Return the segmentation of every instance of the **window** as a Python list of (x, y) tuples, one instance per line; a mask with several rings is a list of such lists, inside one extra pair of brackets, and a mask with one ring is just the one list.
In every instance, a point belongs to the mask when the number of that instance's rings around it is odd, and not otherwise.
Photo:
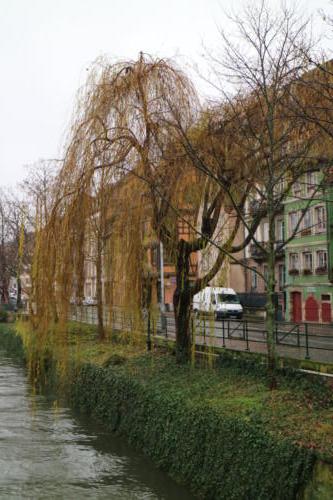
[(312, 258), (312, 253), (310, 252), (304, 252), (303, 255), (303, 267), (304, 271), (312, 272), (313, 267)]
[(252, 290), (257, 289), (258, 280), (258, 276), (256, 272), (256, 267), (254, 267), (251, 272), (251, 286)]
[(299, 257), (297, 253), (291, 253), (289, 256), (289, 269), (293, 271), (295, 270), (299, 270)]
[(324, 206), (320, 206), (315, 208), (315, 229), (317, 233), (320, 233), (326, 230), (326, 210)]
[(203, 272), (207, 272), (210, 268), (210, 261), (209, 254), (206, 250), (206, 252), (202, 254), (201, 263), (201, 269)]
[(310, 208), (308, 208), (305, 212), (302, 221), (302, 226), (301, 235), (304, 236), (311, 235), (312, 231), (312, 212)]
[(262, 240), (261, 235), (261, 229), (260, 225), (259, 225), (256, 230), (255, 233), (255, 239), (259, 242), (263, 241)]
[(291, 235), (294, 233), (299, 220), (299, 216), (298, 212), (291, 212), (289, 215), (289, 234)]
[(317, 263), (316, 261), (317, 269), (326, 270), (327, 268), (327, 252), (324, 250), (320, 250), (316, 252), (316, 257)]
[(240, 302), (240, 300), (238, 296), (237, 295), (225, 294), (216, 294), (216, 298), (218, 303), (226, 303), (239, 304)]
[(285, 182), (282, 178), (281, 180), (279, 180), (275, 187), (275, 190), (276, 194), (282, 194), (284, 192), (285, 186)]
[(265, 289), (267, 288), (268, 272), (268, 267), (269, 266), (265, 265), (263, 267), (263, 274), (265, 282), (264, 283)]
[(193, 235), (193, 231), (192, 229), (187, 222), (181, 219), (179, 220), (178, 221), (178, 233), (180, 237), (189, 236)]
[(330, 302), (331, 298), (330, 294), (322, 294), (321, 296), (321, 300), (323, 301)]
[(308, 229), (312, 230), (311, 229), (312, 223), (312, 216), (310, 208), (309, 210), (308, 208), (304, 215), (303, 220), (303, 229), (307, 230)]
[(91, 297), (92, 292), (91, 288), (91, 284), (89, 283), (88, 282), (85, 286), (85, 297)]
[(278, 284), (280, 292), (282, 290), (283, 290), (285, 283), (285, 267), (282, 263), (282, 265), (279, 265), (278, 270)]
[(283, 240), (284, 242), (284, 221), (282, 220), (277, 220), (277, 225), (276, 232), (277, 240), (282, 242)]
[(292, 190), (294, 196), (299, 196), (301, 193), (301, 185), (299, 181), (295, 181), (293, 185)]
[(96, 296), (96, 278), (92, 278), (91, 289), (91, 295), (94, 299)]
[(85, 263), (86, 269), (85, 273), (87, 278), (92, 278), (90, 277), (94, 276), (94, 264), (90, 259), (89, 261)]
[(307, 194), (311, 194), (314, 192), (316, 185), (315, 187), (316, 181), (316, 177), (315, 172), (307, 172), (306, 177), (306, 190)]
[(269, 224), (268, 222), (264, 222), (263, 227), (263, 240), (264, 242), (268, 242), (269, 240)]
[(174, 255), (172, 249), (169, 245), (163, 245), (163, 258), (164, 264), (165, 266), (169, 266), (174, 265)]

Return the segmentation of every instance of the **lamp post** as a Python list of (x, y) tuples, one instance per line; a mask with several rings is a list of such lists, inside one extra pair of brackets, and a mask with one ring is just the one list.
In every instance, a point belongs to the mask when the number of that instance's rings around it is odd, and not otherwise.
[(163, 245), (162, 241), (160, 241), (159, 248), (159, 253), (160, 257), (159, 261), (160, 265), (160, 307), (161, 313), (164, 313), (165, 309), (165, 305), (164, 286), (164, 254)]
[(160, 260), (159, 258), (160, 270), (160, 304), (161, 324), (161, 328), (167, 338), (167, 320), (165, 314), (165, 303), (164, 282), (164, 253), (163, 244), (161, 240), (160, 242), (159, 248), (159, 252)]

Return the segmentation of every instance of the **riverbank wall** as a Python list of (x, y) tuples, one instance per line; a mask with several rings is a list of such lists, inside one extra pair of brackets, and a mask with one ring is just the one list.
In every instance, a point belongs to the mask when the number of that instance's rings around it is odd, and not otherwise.
[[(282, 437), (278, 439), (265, 430), (265, 424), (249, 415), (245, 418), (234, 413), (220, 411), (196, 398), (183, 397), (186, 392), (186, 377), (193, 376), (183, 368), (182, 383), (179, 387), (173, 383), (178, 367), (172, 362), (163, 364), (163, 369), (157, 366), (159, 361), (147, 356), (140, 361), (141, 365), (125, 363), (117, 357), (106, 367), (89, 364), (83, 364), (72, 369), (66, 385), (68, 398), (73, 406), (105, 423), (111, 430), (125, 436), (130, 443), (152, 458), (154, 462), (181, 483), (188, 485), (198, 498), (213, 499), (261, 500), (274, 499), (323, 499), (331, 497), (320, 496), (322, 485), (315, 485), (314, 471), (318, 477), (323, 475), (323, 470), (311, 449), (303, 448)], [(0, 345), (21, 357), (25, 356), (21, 339), (10, 329), (1, 329)], [(56, 375), (50, 362), (50, 380), (56, 383)]]

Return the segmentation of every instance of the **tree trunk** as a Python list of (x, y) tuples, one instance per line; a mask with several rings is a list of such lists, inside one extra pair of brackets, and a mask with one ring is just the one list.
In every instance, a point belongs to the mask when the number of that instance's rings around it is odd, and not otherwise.
[(178, 247), (176, 267), (176, 288), (173, 299), (176, 330), (176, 359), (178, 363), (183, 363), (188, 362), (191, 358), (191, 299), (189, 275), (189, 259), (190, 255), (185, 240), (180, 240)]
[(97, 244), (96, 267), (96, 292), (97, 306), (98, 328), (98, 335), (99, 341), (105, 340), (105, 333), (103, 315), (103, 303), (102, 280), (102, 248), (101, 243), (98, 237)]
[[(268, 369), (269, 383), (270, 389), (276, 389), (276, 350), (274, 334), (275, 334), (276, 318), (276, 313), (274, 299), (274, 282), (272, 286), (270, 275), (267, 292), (266, 318), (267, 338)], [(270, 270), (267, 272), (270, 274)]]
[(275, 222), (274, 213), (271, 207), (272, 207), (273, 201), (270, 195), (268, 197), (268, 211), (269, 231), (268, 254), (268, 258), (267, 262), (268, 266), (268, 273), (266, 286), (267, 290), (266, 319), (267, 339), (268, 371), (270, 389), (276, 389), (276, 366), (277, 362), (276, 357), (275, 332), (276, 328), (276, 311), (274, 299), (275, 295)]
[(1, 263), (0, 276), (1, 280), (0, 301), (2, 303), (7, 304), (9, 301), (9, 281), (8, 277), (6, 261), (5, 244), (4, 238), (2, 236), (1, 245), (0, 255)]
[(5, 275), (5, 271), (2, 279), (1, 294), (0, 302), (4, 304), (8, 304), (9, 302), (9, 281)]

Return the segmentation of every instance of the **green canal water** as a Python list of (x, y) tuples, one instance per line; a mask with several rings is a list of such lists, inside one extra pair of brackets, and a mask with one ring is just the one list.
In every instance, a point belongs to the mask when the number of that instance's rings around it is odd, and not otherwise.
[(108, 499), (145, 499), (188, 500), (193, 498), (186, 490), (175, 483), (163, 473), (155, 468), (149, 460), (129, 447), (125, 441), (113, 435), (97, 423), (76, 414), (68, 407), (58, 405), (50, 394), (36, 395), (28, 381), (24, 367), (0, 350), (0, 499)]

